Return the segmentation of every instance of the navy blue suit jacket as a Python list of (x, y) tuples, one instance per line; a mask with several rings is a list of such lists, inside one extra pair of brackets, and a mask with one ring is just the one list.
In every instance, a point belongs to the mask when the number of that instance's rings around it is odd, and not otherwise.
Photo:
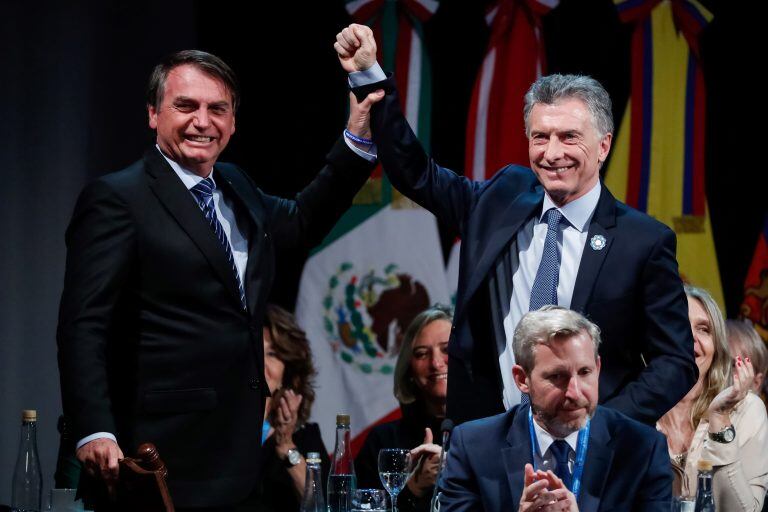
[[(610, 409), (599, 406), (592, 418), (587, 452), (578, 504), (580, 512), (616, 511), (667, 511), (671, 498), (673, 477), (664, 436), (651, 427), (644, 425)], [(470, 511), (504, 511), (517, 510), (524, 486), (524, 465), (533, 462), (528, 420), (529, 405), (515, 407), (506, 413), (464, 424), (454, 430), (440, 487), (441, 497), (441, 512)]]
[[(498, 277), (510, 253), (517, 255), (516, 234), (526, 221), (541, 209), (545, 191), (529, 168), (507, 165), (486, 182), (474, 182), (440, 166), (426, 154), (402, 114), (393, 78), (384, 81), (353, 90), (359, 98), (372, 89), (383, 88), (387, 94), (372, 110), (372, 129), (380, 161), (393, 185), (405, 195), (433, 213), (443, 225), (456, 229), (462, 239), (455, 317), (449, 347), (448, 416), (457, 423), (502, 412), (502, 384), (497, 358), (507, 343), (502, 323), (509, 306), (511, 275), (505, 280)], [(671, 228), (620, 202), (603, 186), (588, 232), (588, 241), (598, 235), (606, 239), (603, 250), (593, 250), (588, 242), (581, 259), (570, 308), (588, 316), (602, 330), (600, 390), (599, 402), (644, 423), (653, 424), (685, 395), (695, 383), (697, 375), (686, 301), (675, 258), (676, 238)]]

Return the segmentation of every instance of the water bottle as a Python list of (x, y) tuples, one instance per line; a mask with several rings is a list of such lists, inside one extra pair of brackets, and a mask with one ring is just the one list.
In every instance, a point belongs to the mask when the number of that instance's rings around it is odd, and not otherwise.
[(350, 440), (350, 416), (346, 414), (338, 414), (336, 420), (336, 440), (331, 469), (328, 479), (328, 512), (349, 512), (352, 506), (351, 499), (356, 487), (356, 477), (354, 471)]
[(37, 417), (35, 410), (23, 410), (22, 415), (22, 420), (20, 442), (18, 456), (13, 477), (11, 508), (15, 512), (39, 512), (41, 508), (42, 488), (42, 477), (37, 447), (36, 434)]
[(300, 512), (326, 512), (325, 501), (323, 495), (321, 483), (321, 461), (319, 452), (308, 452), (306, 460), (306, 474), (304, 492), (301, 504)]
[(702, 459), (698, 463), (697, 467), (698, 471), (698, 476), (697, 491), (695, 505), (695, 512), (716, 512), (712, 491), (712, 472), (713, 466), (711, 461)]

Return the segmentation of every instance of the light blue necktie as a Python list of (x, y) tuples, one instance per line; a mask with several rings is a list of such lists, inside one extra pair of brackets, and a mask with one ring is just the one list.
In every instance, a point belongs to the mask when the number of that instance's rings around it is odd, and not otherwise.
[[(561, 258), (557, 242), (559, 230), (559, 226), (563, 216), (561, 212), (555, 208), (551, 208), (546, 212), (547, 230), (541, 261), (532, 287), (529, 306), (529, 311), (535, 311), (546, 305), (558, 305), (557, 291)], [(522, 393), (520, 402), (527, 405), (530, 401), (528, 394)]]
[(211, 178), (205, 178), (190, 189), (196, 198), (199, 206), (203, 212), (225, 253), (229, 264), (236, 280), (239, 292), (240, 300), (243, 310), (247, 310), (245, 291), (235, 264), (233, 254), (229, 242), (222, 226), (217, 217), (214, 206), (213, 196), (213, 192), (216, 188), (215, 184)]

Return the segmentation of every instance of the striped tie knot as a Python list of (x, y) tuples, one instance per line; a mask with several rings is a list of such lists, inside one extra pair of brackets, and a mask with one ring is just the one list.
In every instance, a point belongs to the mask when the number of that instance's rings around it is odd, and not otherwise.
[(190, 189), (204, 208), (209, 207), (213, 197), (213, 193), (216, 188), (215, 182), (209, 177), (202, 180)]

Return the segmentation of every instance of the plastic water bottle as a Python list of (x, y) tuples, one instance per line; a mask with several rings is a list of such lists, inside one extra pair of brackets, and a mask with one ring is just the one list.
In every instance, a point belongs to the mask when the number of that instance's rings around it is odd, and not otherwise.
[(11, 508), (15, 512), (39, 512), (41, 508), (42, 488), (42, 477), (37, 447), (36, 437), (37, 415), (35, 410), (23, 410), (22, 415), (22, 420), (20, 442), (18, 456), (13, 477)]
[(352, 507), (351, 499), (356, 487), (356, 477), (354, 471), (350, 440), (350, 416), (346, 414), (338, 414), (336, 420), (336, 440), (331, 469), (328, 479), (328, 512), (349, 512)]
[(698, 478), (696, 499), (695, 506), (695, 512), (716, 512), (712, 491), (712, 472), (713, 466), (711, 461), (702, 459), (698, 463), (697, 467), (698, 471)]
[(320, 454), (316, 452), (308, 452), (306, 460), (306, 474), (304, 492), (301, 504), (300, 512), (326, 512), (326, 508), (321, 485), (321, 463)]

